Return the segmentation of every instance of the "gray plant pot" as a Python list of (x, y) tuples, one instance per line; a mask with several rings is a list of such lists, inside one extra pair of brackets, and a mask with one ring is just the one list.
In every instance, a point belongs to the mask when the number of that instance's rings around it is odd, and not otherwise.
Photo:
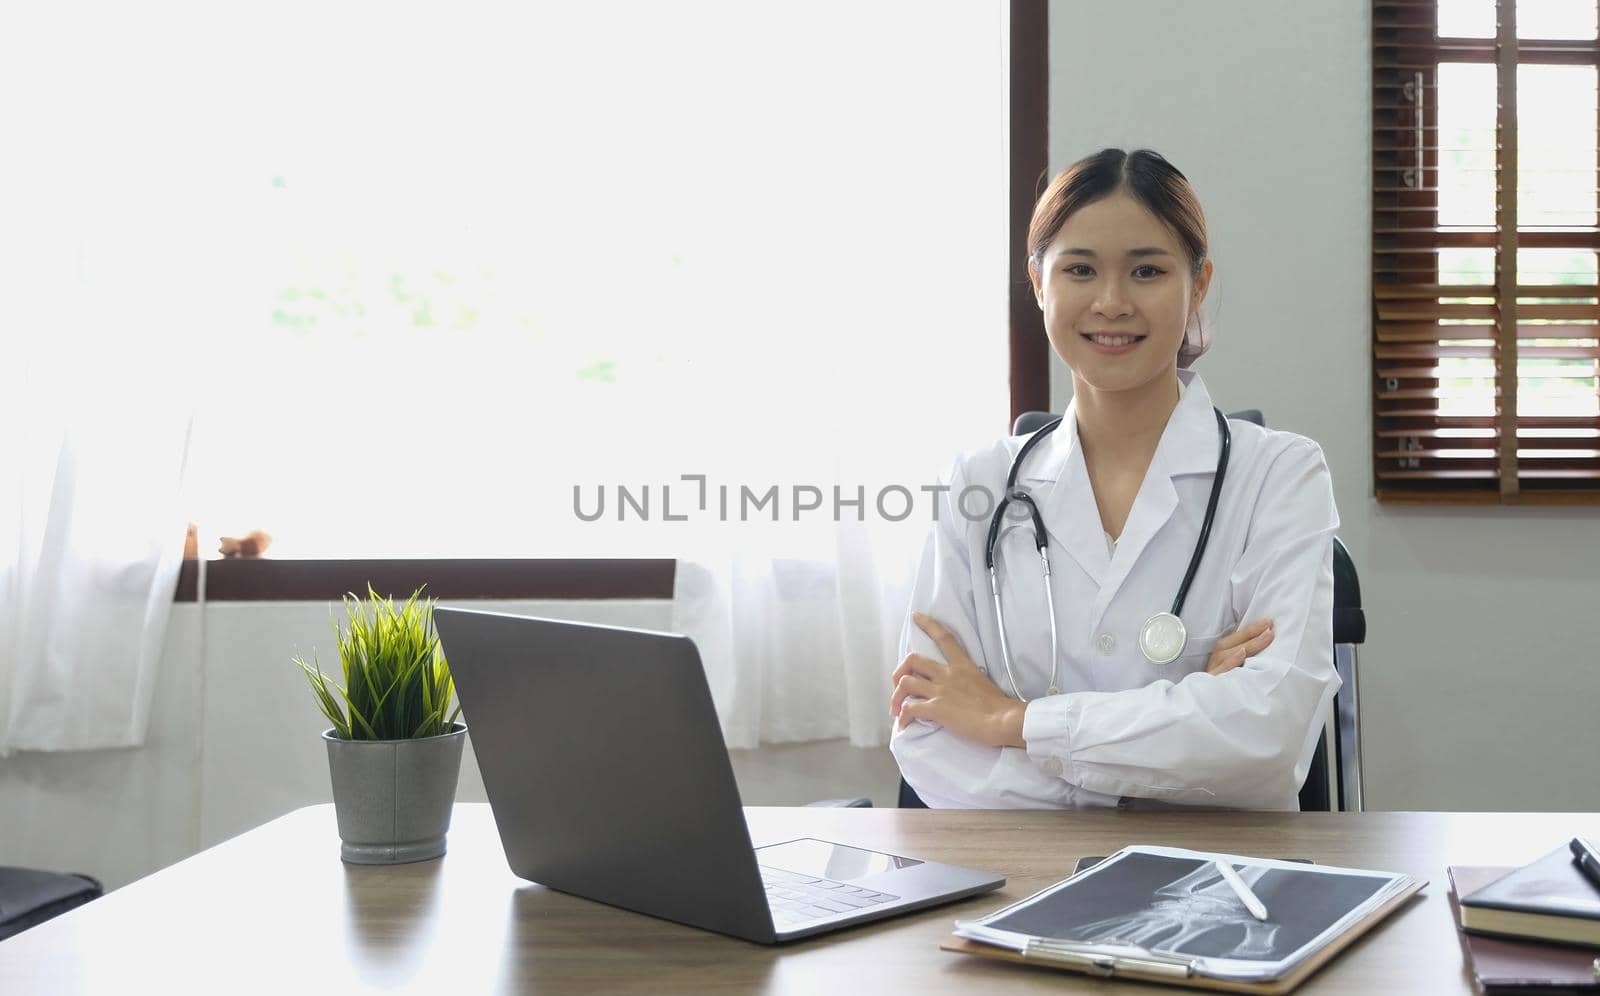
[(420, 739), (376, 741), (341, 740), (330, 727), (322, 736), (327, 745), (332, 786), (343, 861), (359, 864), (407, 863), (432, 859), (444, 855), (466, 732), (465, 724), (455, 723), (451, 733)]

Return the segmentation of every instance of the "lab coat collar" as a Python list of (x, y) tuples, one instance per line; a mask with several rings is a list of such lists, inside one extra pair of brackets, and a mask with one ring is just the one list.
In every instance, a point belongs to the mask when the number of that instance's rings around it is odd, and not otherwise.
[(1195, 474), (1214, 474), (1220, 449), (1220, 441), (1212, 401), (1203, 383), (1194, 371), (1181, 369), (1178, 373), (1180, 384), (1180, 399), (1158, 445), (1156, 460), (1162, 461), (1166, 473), (1171, 477)]
[(1214, 474), (1220, 444), (1210, 397), (1198, 375), (1192, 370), (1179, 370), (1180, 398), (1162, 436), (1118, 542), (1115, 558), (1110, 555), (1079, 442), (1074, 402), (1068, 404), (1061, 427), (1044, 440), (1019, 473), (1019, 479), (1035, 497), (1051, 540), (1073, 558), (1102, 589), (1094, 615), (1096, 622), (1148, 542), (1168, 520), (1179, 503), (1172, 478), (1197, 474)]

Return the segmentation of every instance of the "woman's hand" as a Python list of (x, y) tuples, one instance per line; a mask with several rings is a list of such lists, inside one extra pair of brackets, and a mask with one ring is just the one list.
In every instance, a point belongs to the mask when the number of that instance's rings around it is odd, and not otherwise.
[(1025, 746), (1022, 733), (1025, 704), (1004, 694), (968, 655), (955, 636), (938, 621), (915, 612), (912, 620), (936, 643), (949, 665), (918, 654), (909, 654), (890, 676), (894, 687), (890, 713), (898, 718), (897, 728), (903, 729), (913, 720), (927, 720), (963, 738), (991, 746)]
[(1273, 642), (1274, 635), (1273, 622), (1269, 619), (1245, 625), (1218, 640), (1213, 649), (1206, 666), (1206, 674), (1219, 675), (1241, 666), (1247, 658), (1259, 654)]

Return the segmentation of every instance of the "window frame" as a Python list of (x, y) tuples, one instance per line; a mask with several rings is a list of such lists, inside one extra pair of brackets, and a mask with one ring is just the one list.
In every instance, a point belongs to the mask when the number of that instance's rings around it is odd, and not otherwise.
[[(1519, 297), (1570, 296), (1600, 320), (1600, 305), (1583, 300), (1596, 294), (1539, 294), (1536, 285), (1518, 285), (1518, 249), (1554, 248), (1600, 253), (1600, 226), (1561, 226), (1561, 231), (1517, 227), (1516, 70), (1527, 65), (1600, 65), (1600, 40), (1517, 39), (1514, 0), (1494, 0), (1498, 35), (1486, 39), (1437, 36), (1439, 0), (1373, 0), (1372, 13), (1373, 52), (1371, 421), (1374, 494), (1380, 502), (1400, 504), (1600, 504), (1600, 455), (1571, 457), (1574, 473), (1591, 476), (1567, 480), (1522, 472), (1518, 450), (1540, 448), (1538, 439), (1518, 436), (1517, 375), (1525, 347), (1519, 343), (1519, 307)], [(1445, 62), (1495, 65), (1500, 98), (1496, 124), (1498, 185), (1495, 222), (1486, 232), (1439, 226), (1438, 69)], [(1437, 365), (1432, 376), (1400, 376), (1404, 360), (1393, 331), (1387, 339), (1384, 322), (1426, 325), (1449, 308), (1492, 313), (1494, 345), (1496, 413), (1492, 416), (1406, 415), (1397, 401), (1436, 396), (1443, 389)], [(1489, 248), (1496, 254), (1492, 306), (1446, 305), (1441, 282), (1437, 250), (1447, 248)], [(1493, 456), (1460, 461), (1471, 479), (1448, 479), (1452, 470), (1439, 451), (1452, 449), (1441, 428), (1491, 428)], [(1573, 433), (1543, 445), (1583, 452), (1600, 450), (1600, 439), (1582, 435), (1600, 428), (1600, 416), (1545, 418), (1524, 415), (1521, 429), (1548, 427)], [(1405, 262), (1434, 252), (1431, 277)], [(1419, 358), (1443, 336), (1416, 335)], [(1406, 86), (1408, 72), (1420, 77), (1421, 91)], [(1420, 167), (1413, 191), (1403, 175)], [(1484, 444), (1463, 441), (1460, 449), (1481, 450)]]

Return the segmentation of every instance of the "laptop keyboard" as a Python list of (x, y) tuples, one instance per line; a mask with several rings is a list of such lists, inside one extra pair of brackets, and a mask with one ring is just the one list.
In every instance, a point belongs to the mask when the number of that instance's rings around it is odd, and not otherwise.
[(840, 882), (803, 875), (785, 870), (759, 866), (775, 925), (779, 930), (896, 900), (898, 896), (877, 892)]

